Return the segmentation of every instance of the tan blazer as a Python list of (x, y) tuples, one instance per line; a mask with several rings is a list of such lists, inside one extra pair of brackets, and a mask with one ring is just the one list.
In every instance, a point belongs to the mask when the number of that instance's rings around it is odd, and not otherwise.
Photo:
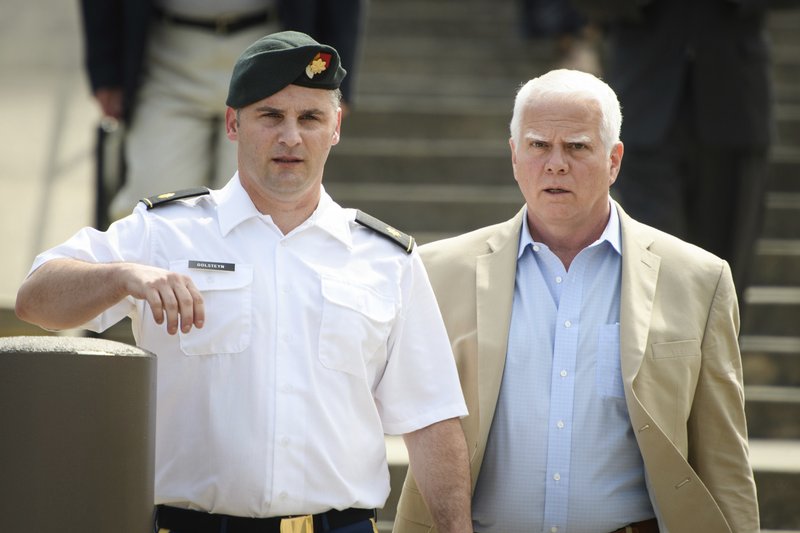
[[(739, 316), (730, 270), (726, 262), (694, 246), (632, 220), (618, 205), (622, 235), (622, 270), (620, 320), (620, 354), (626, 402), (647, 473), (651, 497), (657, 509), (662, 532), (753, 533), (759, 529), (756, 493), (747, 444), (740, 352), (738, 345)], [(518, 246), (523, 210), (509, 221), (421, 247), (421, 252), (445, 320), (470, 414), (462, 422), (470, 452), (473, 488), (479, 474), (503, 376), (512, 304)], [(412, 476), (407, 476), (399, 504), (393, 533), (436, 531)]]

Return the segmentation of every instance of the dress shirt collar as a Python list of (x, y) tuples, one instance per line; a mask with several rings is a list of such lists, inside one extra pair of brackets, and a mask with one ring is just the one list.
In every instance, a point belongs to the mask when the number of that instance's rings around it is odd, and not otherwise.
[[(620, 226), (619, 216), (616, 208), (616, 204), (609, 198), (610, 214), (606, 227), (600, 237), (593, 243), (586, 248), (595, 246), (607, 240), (609, 243), (618, 254), (622, 255), (622, 248)], [(531, 235), (528, 223), (528, 206), (525, 204), (523, 215), (518, 254), (518, 259), (522, 256), (527, 246), (540, 245), (545, 244), (535, 242)]]
[[(251, 218), (264, 218), (271, 221), (271, 217), (260, 213), (242, 186), (237, 172), (229, 182), (221, 189), (211, 191), (211, 196), (217, 206), (221, 234), (226, 235), (240, 224)], [(313, 226), (317, 227), (328, 233), (349, 248), (353, 247), (349, 221), (353, 219), (354, 215), (347, 212), (333, 200), (322, 187), (319, 204), (309, 218), (292, 231), (289, 235), (294, 234)]]

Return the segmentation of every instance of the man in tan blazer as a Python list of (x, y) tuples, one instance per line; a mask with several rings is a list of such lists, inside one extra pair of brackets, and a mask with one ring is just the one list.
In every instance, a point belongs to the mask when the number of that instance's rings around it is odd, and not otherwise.
[[(738, 335), (738, 306), (728, 263), (707, 252), (631, 219), (608, 195), (622, 164), (621, 116), (617, 97), (605, 83), (588, 74), (560, 69), (530, 81), (519, 90), (515, 103), (510, 142), (514, 174), (526, 204), (512, 220), (420, 248), (445, 320), (470, 414), (462, 422), (470, 453), (473, 484), (473, 525), (476, 532), (630, 533), (758, 532), (759, 526), (755, 485), (749, 460)], [(400, 499), (394, 533), (411, 533), (436, 531), (410, 471)]]

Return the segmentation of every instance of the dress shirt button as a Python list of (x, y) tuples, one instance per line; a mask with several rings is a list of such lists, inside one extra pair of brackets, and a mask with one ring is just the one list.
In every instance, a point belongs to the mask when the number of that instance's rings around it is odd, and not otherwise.
[(552, 533), (556, 533), (558, 532), (558, 528), (557, 526), (553, 526), (550, 528), (550, 532)]
[(280, 444), (285, 447), (289, 445), (289, 443), (290, 439), (286, 436), (282, 436), (280, 440)]
[(283, 500), (287, 499), (288, 498), (288, 494), (286, 491), (282, 491), (279, 495), (279, 498)]
[(540, 247), (538, 245), (534, 245), (533, 248), (533, 249), (535, 252), (539, 252), (540, 251)]
[(280, 386), (280, 391), (283, 393), (288, 393), (292, 391), (292, 387), (290, 384), (286, 383), (285, 383)]
[(569, 328), (573, 325), (572, 324), (570, 320), (568, 320), (564, 322), (564, 326), (567, 328)]
[(563, 429), (565, 425), (563, 421), (558, 421), (557, 424), (556, 424), (559, 429)]
[(563, 280), (564, 279), (560, 276), (557, 276), (555, 279), (556, 283), (561, 283)]
[(566, 377), (568, 374), (566, 370), (561, 370), (559, 374), (560, 374), (561, 377)]
[(559, 481), (561, 478), (560, 474), (559, 473), (555, 473), (553, 476), (553, 478), (555, 481)]

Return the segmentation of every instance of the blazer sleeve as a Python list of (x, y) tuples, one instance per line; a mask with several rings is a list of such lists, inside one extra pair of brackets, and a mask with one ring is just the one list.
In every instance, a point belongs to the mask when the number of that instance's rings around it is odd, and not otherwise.
[(701, 348), (703, 357), (688, 426), (689, 461), (718, 504), (733, 532), (741, 533), (758, 531), (759, 524), (755, 482), (749, 459), (741, 359), (738, 341), (739, 315), (730, 268), (724, 262), (709, 312), (706, 329)]

